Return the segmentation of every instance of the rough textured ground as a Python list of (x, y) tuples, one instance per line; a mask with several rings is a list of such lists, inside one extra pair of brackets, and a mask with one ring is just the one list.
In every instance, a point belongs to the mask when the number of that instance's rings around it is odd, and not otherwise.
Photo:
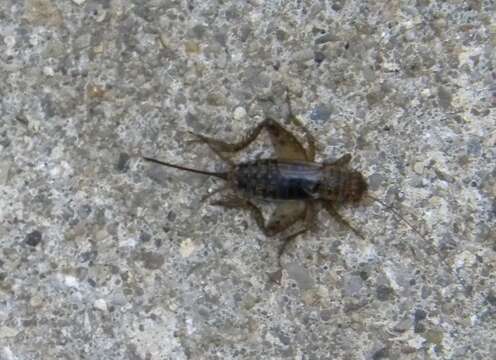
[[(382, 2), (342, 1), (277, 1), (1, 0), (0, 11), (0, 359), (496, 359), (496, 223), (496, 135), (495, 4), (490, 1), (398, 1)], [(423, 239), (375, 203), (342, 210), (343, 215), (366, 235), (362, 240), (321, 213), (318, 229), (301, 237), (283, 258), (284, 271), (281, 286), (270, 283), (268, 274), (276, 270), (277, 239), (266, 239), (247, 214), (199, 204), (201, 197), (219, 185), (217, 181), (142, 163), (142, 154), (202, 168), (220, 168), (222, 163), (203, 146), (186, 144), (188, 130), (235, 140), (268, 115), (283, 118), (285, 87), (291, 90), (294, 111), (319, 140), (319, 159), (334, 159), (348, 152), (353, 154), (352, 166), (365, 174), (373, 194), (399, 209), (427, 237)], [(263, 140), (241, 158), (266, 153)]]

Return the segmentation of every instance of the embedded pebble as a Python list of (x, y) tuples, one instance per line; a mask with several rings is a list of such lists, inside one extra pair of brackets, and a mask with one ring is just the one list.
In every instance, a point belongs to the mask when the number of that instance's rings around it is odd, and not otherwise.
[(238, 121), (243, 119), (246, 117), (247, 113), (245, 108), (241, 106), (238, 106), (234, 111), (234, 119)]
[(96, 299), (93, 305), (94, 308), (103, 312), (107, 312), (107, 304), (105, 300), (103, 299)]
[(188, 257), (192, 255), (197, 249), (198, 248), (196, 244), (193, 240), (189, 238), (181, 242), (180, 249), (180, 254), (184, 257)]

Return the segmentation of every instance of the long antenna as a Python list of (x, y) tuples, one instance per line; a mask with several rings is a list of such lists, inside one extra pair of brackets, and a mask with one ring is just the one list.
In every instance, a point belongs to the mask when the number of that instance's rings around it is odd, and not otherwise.
[(158, 164), (182, 170), (191, 172), (205, 175), (214, 176), (220, 178), (224, 180), (227, 180), (227, 173), (215, 172), (211, 172), (202, 170), (194, 169), (174, 164), (164, 162), (156, 159), (145, 157), (143, 157), (144, 160)]
[(424, 240), (426, 240), (425, 236), (423, 235), (408, 221), (395, 209), (391, 206), (388, 205), (381, 200), (371, 195), (367, 194), (366, 196), (382, 205), (384, 208), (388, 210), (405, 223), (417, 234)]

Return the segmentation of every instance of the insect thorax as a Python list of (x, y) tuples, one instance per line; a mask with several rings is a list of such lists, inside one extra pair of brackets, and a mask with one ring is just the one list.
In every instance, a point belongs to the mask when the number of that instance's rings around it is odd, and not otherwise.
[(352, 170), (344, 169), (340, 167), (330, 167), (326, 169), (322, 179), (322, 182), (318, 190), (320, 197), (339, 203), (351, 203), (360, 201), (366, 192), (368, 187), (363, 175), (356, 171)]

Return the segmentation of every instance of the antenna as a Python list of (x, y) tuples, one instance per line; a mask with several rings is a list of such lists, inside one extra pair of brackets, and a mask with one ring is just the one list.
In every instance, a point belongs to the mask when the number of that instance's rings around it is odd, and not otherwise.
[(158, 164), (169, 167), (175, 168), (177, 169), (191, 172), (205, 175), (214, 176), (222, 179), (225, 180), (227, 179), (227, 173), (213, 172), (203, 170), (195, 169), (178, 165), (165, 162), (156, 159), (145, 157), (143, 157), (144, 160)]
[(424, 240), (427, 240), (424, 235), (422, 235), (416, 227), (415, 227), (408, 221), (395, 209), (392, 206), (388, 205), (381, 200), (371, 195), (367, 194), (365, 196), (375, 201), (381, 205), (392, 213), (406, 224), (417, 234)]

